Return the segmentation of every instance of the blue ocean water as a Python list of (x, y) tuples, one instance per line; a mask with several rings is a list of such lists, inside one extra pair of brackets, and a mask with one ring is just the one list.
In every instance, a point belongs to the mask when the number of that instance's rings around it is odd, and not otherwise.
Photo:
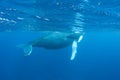
[[(62, 0), (25, 0), (27, 1), (21, 0), (1, 0), (0, 3), (0, 60), (0, 80), (120, 80), (120, 43), (120, 6), (120, 1), (118, 0), (75, 0), (64, 1)], [(41, 48), (33, 48), (33, 53), (29, 56), (24, 56), (24, 51), (16, 46), (23, 43), (27, 43), (32, 40), (42, 35), (40, 31), (50, 31), (73, 32), (83, 32), (85, 33), (82, 41), (78, 44), (78, 48), (76, 56), (73, 61), (70, 60), (71, 52), (71, 46), (64, 48), (56, 50), (48, 50)]]

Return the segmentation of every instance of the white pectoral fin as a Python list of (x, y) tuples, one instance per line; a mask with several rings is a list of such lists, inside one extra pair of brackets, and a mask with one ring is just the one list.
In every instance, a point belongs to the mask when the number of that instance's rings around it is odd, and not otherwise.
[(70, 60), (74, 60), (77, 52), (77, 45), (80, 41), (81, 43), (82, 38), (83, 40), (83, 35), (81, 35), (78, 40), (79, 41), (74, 40), (72, 44), (72, 54)]
[(78, 43), (81, 42), (82, 38), (83, 40), (83, 35), (81, 35), (78, 40)]
[(77, 52), (77, 41), (75, 39), (72, 44), (72, 54), (70, 60), (74, 60), (75, 57)]

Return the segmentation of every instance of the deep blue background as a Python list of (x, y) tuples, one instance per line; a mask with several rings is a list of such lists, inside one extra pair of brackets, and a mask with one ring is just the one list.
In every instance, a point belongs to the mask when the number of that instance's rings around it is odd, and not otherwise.
[(1, 32), (0, 35), (0, 79), (3, 80), (9, 80), (7, 79), (14, 80), (27, 80), (25, 79), (32, 80), (80, 80), (119, 80), (120, 78), (120, 52), (120, 38), (119, 36), (120, 32), (88, 32), (84, 35), (84, 39), (82, 41), (78, 46), (78, 52), (74, 61), (70, 61), (71, 51), (71, 46), (68, 47), (63, 49), (57, 50), (48, 50), (40, 48), (33, 48), (33, 53), (29, 56), (25, 57), (23, 52), (22, 49), (17, 48), (16, 45), (20, 44), (21, 43), (26, 43), (32, 39), (41, 35), (35, 32), (19, 32), (7, 33)]
[[(120, 80), (120, 0), (25, 0), (0, 0), (0, 80)], [(70, 61), (71, 51), (71, 45), (63, 49), (55, 50), (48, 50), (41, 48), (33, 48), (33, 53), (29, 56), (24, 56), (23, 50), (15, 46), (21, 44), (26, 43), (42, 35), (39, 31), (47, 30), (48, 31), (62, 31), (66, 32), (73, 31), (79, 31), (81, 28), (85, 34), (83, 39), (78, 46), (78, 52), (74, 61)]]

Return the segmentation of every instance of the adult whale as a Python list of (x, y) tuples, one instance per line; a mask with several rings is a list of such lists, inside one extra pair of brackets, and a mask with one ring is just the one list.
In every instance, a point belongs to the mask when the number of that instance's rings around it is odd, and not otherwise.
[(58, 49), (66, 47), (70, 45), (72, 45), (72, 54), (70, 60), (74, 60), (75, 56), (77, 52), (77, 45), (83, 38), (83, 33), (79, 33), (73, 32), (75, 33), (71, 32), (73, 33), (67, 32), (63, 32), (56, 31), (52, 32), (48, 32), (48, 34), (44, 36), (43, 36), (31, 41), (24, 45), (20, 45), (19, 47), (23, 48), (25, 55), (26, 56), (30, 55), (32, 52), (32, 47), (39, 47), (47, 49)]

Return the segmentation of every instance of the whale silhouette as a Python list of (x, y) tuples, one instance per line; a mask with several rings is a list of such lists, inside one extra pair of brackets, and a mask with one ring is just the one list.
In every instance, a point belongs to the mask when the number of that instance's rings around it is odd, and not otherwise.
[(73, 33), (65, 32), (53, 31), (55, 32), (50, 32), (48, 33), (50, 34), (43, 36), (31, 41), (24, 45), (19, 45), (19, 47), (23, 48), (25, 55), (26, 56), (30, 55), (32, 52), (32, 47), (39, 47), (47, 49), (58, 49), (66, 47), (72, 45), (72, 54), (70, 60), (74, 60), (75, 56), (77, 52), (77, 45), (83, 38), (83, 34), (81, 33), (77, 33), (73, 32), (75, 33), (71, 32)]

